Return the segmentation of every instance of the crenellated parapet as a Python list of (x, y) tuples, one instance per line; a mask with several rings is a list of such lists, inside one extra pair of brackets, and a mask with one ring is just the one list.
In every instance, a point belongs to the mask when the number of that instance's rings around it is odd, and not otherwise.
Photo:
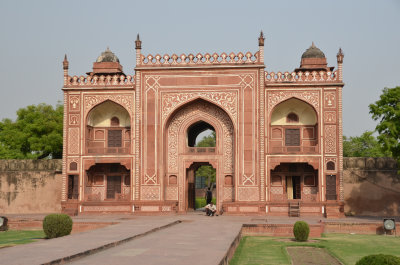
[(134, 75), (128, 75), (123, 74), (119, 75), (98, 75), (90, 76), (92, 75), (82, 76), (68, 76), (65, 80), (64, 87), (102, 87), (107, 86), (105, 87), (120, 86), (127, 86), (131, 87), (135, 84), (135, 80)]
[(265, 80), (266, 84), (271, 83), (294, 83), (317, 82), (342, 82), (339, 79), (338, 71), (305, 71), (283, 72), (285, 73), (280, 72), (274, 73), (276, 72), (269, 72), (265, 71)]
[(169, 66), (167, 67), (176, 66), (196, 66), (219, 65), (234, 65), (257, 64), (263, 64), (259, 56), (259, 52), (254, 53), (248, 52), (244, 54), (240, 52), (236, 54), (232, 52), (233, 53), (228, 54), (224, 53), (220, 54), (215, 53), (211, 55), (208, 53), (204, 54), (198, 53), (197, 55), (189, 54), (190, 55), (182, 54), (179, 56), (175, 54), (171, 55), (167, 55), (162, 56), (158, 54), (154, 56), (150, 54), (150, 55), (145, 56), (141, 54), (138, 66)]

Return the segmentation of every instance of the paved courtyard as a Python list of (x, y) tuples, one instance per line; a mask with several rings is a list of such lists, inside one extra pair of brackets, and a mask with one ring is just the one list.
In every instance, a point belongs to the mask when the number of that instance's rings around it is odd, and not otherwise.
[[(70, 235), (65, 237), (48, 240), (41, 240), (35, 243), (0, 249), (0, 264), (44, 264), (76, 257), (70, 263), (75, 264), (164, 264), (219, 264), (224, 257), (244, 223), (261, 223), (292, 224), (300, 218), (286, 218), (253, 216), (222, 216), (208, 217), (199, 211), (185, 215), (163, 216), (106, 215), (90, 216), (82, 216), (74, 217), (74, 222), (83, 222), (87, 221), (94, 222), (119, 222), (103, 228)], [(311, 224), (319, 223), (320, 218), (301, 218)], [(349, 222), (356, 221), (377, 221), (374, 220), (349, 219), (339, 220)]]

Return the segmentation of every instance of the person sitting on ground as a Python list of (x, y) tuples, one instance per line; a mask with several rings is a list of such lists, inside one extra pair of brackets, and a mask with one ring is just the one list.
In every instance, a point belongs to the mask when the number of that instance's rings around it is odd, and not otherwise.
[(206, 215), (209, 216), (214, 216), (214, 215), (216, 212), (216, 206), (212, 203), (214, 202), (210, 202), (205, 208), (206, 212)]

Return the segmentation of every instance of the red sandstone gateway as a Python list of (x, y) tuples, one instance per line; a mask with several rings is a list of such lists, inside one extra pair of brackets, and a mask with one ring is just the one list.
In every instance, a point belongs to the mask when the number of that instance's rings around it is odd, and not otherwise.
[[(64, 137), (62, 205), (63, 211), (71, 214), (92, 212), (183, 213), (194, 209), (195, 171), (202, 165), (211, 165), (216, 171), (216, 184), (215, 193), (218, 212), (226, 214), (291, 215), (311, 215), (335, 217), (343, 215), (342, 98), (342, 70), (343, 54), (340, 49), (337, 55), (338, 70), (328, 67), (324, 53), (313, 44), (302, 56), (300, 67), (291, 72), (266, 72), (264, 62), (264, 38), (261, 32), (259, 39), (259, 50), (255, 53), (223, 54), (142, 55), (139, 35), (136, 41), (136, 66), (134, 75), (125, 74), (118, 58), (108, 49), (100, 55), (93, 65), (93, 71), (84, 76), (68, 76), (68, 59), (63, 61), (64, 73)], [(216, 133), (216, 147), (204, 148), (195, 146), (196, 137), (208, 128)]]

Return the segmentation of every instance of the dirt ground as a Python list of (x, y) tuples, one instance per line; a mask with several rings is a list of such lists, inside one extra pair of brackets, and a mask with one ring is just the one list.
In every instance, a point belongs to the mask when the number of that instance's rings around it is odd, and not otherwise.
[(320, 248), (308, 247), (287, 247), (287, 250), (292, 259), (292, 264), (295, 265), (342, 265), (342, 263), (332, 256), (324, 249)]

